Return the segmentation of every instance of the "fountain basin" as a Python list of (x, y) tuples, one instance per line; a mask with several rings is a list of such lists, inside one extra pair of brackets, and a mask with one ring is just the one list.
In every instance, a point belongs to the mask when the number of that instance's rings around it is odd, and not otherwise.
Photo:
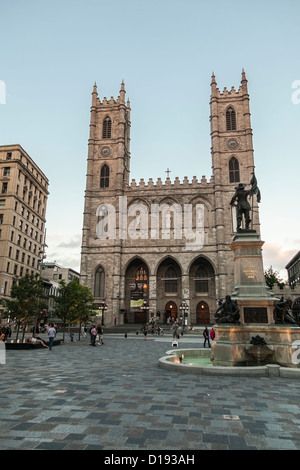
[[(295, 378), (300, 379), (300, 369), (298, 369), (283, 367), (277, 364), (269, 364), (262, 366), (216, 366), (212, 364), (206, 364), (210, 359), (211, 349), (179, 349), (177, 350), (170, 350), (166, 352), (166, 356), (160, 358), (158, 364), (159, 368), (178, 373), (183, 373), (210, 376), (262, 377), (270, 377)], [(184, 359), (181, 363), (179, 357), (184, 355)], [(203, 364), (200, 363), (202, 359)]]

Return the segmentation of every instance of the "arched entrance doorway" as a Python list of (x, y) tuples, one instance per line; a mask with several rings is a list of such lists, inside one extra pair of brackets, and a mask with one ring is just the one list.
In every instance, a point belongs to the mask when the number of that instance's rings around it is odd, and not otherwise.
[(177, 320), (178, 313), (177, 306), (175, 302), (170, 301), (166, 304), (165, 309), (165, 316), (164, 320), (166, 324), (167, 321), (169, 317), (170, 318), (171, 316), (171, 321), (175, 321), (176, 318)]
[(148, 268), (144, 262), (140, 259), (136, 257), (129, 265), (126, 271), (125, 286), (125, 290), (126, 296), (125, 300), (126, 314), (124, 318), (124, 323), (145, 323), (148, 321), (149, 309), (143, 309), (144, 302), (148, 303), (149, 281), (149, 273)]
[(210, 323), (210, 318), (209, 307), (207, 303), (203, 301), (201, 301), (197, 304), (196, 313), (196, 320), (197, 324), (206, 325)]
[(190, 303), (192, 307), (191, 321), (201, 325), (210, 324), (210, 318), (209, 305), (214, 305), (216, 297), (215, 272), (214, 268), (210, 260), (203, 256), (198, 256), (191, 265), (189, 273)]

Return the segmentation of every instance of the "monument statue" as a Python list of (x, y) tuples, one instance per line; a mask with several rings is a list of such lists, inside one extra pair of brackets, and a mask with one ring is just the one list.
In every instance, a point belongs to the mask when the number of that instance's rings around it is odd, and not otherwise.
[[(257, 194), (257, 201), (260, 202), (261, 198), (260, 191), (257, 185), (257, 181), (254, 172), (251, 174), (253, 175), (250, 182), (251, 186), (251, 190), (245, 190), (246, 184), (242, 183), (235, 187), (236, 191), (230, 202), (230, 205), (234, 205), (235, 201), (237, 201), (236, 207), (237, 209), (237, 231), (241, 231), (241, 227), (243, 216), (245, 220), (245, 229), (248, 230), (250, 229), (249, 225), (253, 217), (253, 198), (254, 194)], [(252, 197), (252, 208), (249, 203), (248, 197)], [(250, 212), (252, 213), (251, 218), (250, 217)]]
[(240, 315), (238, 306), (236, 301), (232, 300), (230, 295), (227, 295), (224, 302), (222, 304), (219, 300), (219, 304), (221, 303), (218, 308), (215, 313), (215, 318), (217, 323), (238, 323), (240, 318)]
[(274, 302), (274, 319), (275, 323), (279, 323), (284, 324), (289, 323), (294, 324), (296, 323), (291, 312), (290, 314), (289, 310), (291, 309), (292, 303), (292, 301), (289, 297), (285, 302), (283, 297), (282, 297), (279, 302)]

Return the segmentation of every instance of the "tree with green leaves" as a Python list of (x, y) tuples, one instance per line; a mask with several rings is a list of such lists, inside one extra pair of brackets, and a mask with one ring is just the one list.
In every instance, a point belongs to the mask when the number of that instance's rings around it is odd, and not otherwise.
[(4, 308), (4, 314), (6, 318), (9, 316), (15, 318), (18, 326), (17, 333), (17, 339), (18, 337), (20, 325), (22, 324), (23, 328), (22, 342), (24, 338), (26, 326), (35, 319), (35, 324), (41, 310), (47, 307), (46, 301), (48, 296), (45, 293), (42, 279), (38, 274), (32, 275), (27, 274), (14, 283), (11, 289), (10, 298), (2, 298), (0, 301)]
[[(87, 287), (80, 285), (79, 280), (75, 277), (71, 282), (67, 283), (63, 280), (59, 281), (58, 295), (52, 297), (55, 305), (53, 314), (62, 320), (63, 324), (63, 341), (65, 338), (65, 328), (67, 323), (79, 322), (81, 328), (81, 323), (89, 320), (93, 314), (93, 303), (94, 299), (90, 291)], [(80, 338), (80, 332), (79, 334), (79, 340)]]
[(271, 290), (276, 283), (280, 288), (283, 288), (285, 284), (283, 280), (279, 277), (279, 272), (277, 271), (273, 271), (272, 265), (267, 271), (266, 269), (264, 273), (266, 284)]

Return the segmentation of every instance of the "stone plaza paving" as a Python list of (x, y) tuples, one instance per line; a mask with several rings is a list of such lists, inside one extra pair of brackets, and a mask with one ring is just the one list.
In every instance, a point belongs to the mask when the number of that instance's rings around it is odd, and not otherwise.
[[(187, 374), (179, 374), (158, 368), (158, 361), (172, 346), (171, 336), (150, 337), (145, 341), (141, 333), (136, 334), (105, 334), (103, 346), (91, 347), (88, 338), (54, 347), (52, 351), (45, 349), (19, 351), (13, 350), (6, 351), (6, 364), (0, 364), (0, 450), (128, 450), (160, 451), (175, 450), (300, 450), (300, 380), (259, 377), (250, 378), (206, 376)], [(179, 342), (179, 346), (189, 348), (202, 347), (203, 341), (200, 335), (184, 335)]]

